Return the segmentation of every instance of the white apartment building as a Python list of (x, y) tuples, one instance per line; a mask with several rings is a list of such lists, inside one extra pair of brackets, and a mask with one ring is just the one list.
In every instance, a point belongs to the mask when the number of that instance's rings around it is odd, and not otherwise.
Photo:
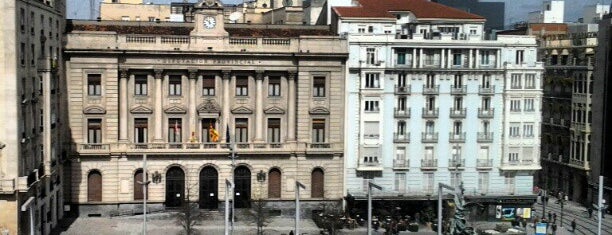
[[(454, 185), (463, 180), (467, 196), (488, 206), (484, 216), (499, 219), (496, 210), (515, 210), (519, 208), (530, 208), (535, 199), (532, 189), (534, 172), (540, 169), (539, 156), (541, 112), (540, 106), (542, 93), (541, 80), (543, 65), (536, 61), (536, 39), (530, 36), (501, 36), (493, 40), (486, 39), (483, 30), (485, 18), (428, 1), (390, 1), (360, 0), (359, 5), (350, 7), (333, 7), (331, 28), (348, 39), (349, 47), (348, 73), (346, 83), (345, 178), (347, 192), (359, 200), (365, 198), (367, 179), (371, 179), (384, 189), (373, 193), (374, 199), (416, 202), (430, 200), (436, 196), (438, 182)], [(407, 207), (418, 211), (418, 206), (411, 206)]]
[(0, 8), (4, 11), (3, 22), (0, 26), (0, 75), (0, 106), (2, 113), (0, 117), (0, 178), (0, 234), (48, 234), (63, 216), (63, 173), (64, 139), (62, 110), (66, 107), (63, 98), (61, 86), (62, 72), (61, 60), (62, 32), (64, 25), (65, 0), (17, 0), (15, 1), (0, 1)]
[(529, 23), (564, 23), (564, 0), (545, 0), (542, 5), (542, 9), (538, 11), (529, 12), (528, 19)]

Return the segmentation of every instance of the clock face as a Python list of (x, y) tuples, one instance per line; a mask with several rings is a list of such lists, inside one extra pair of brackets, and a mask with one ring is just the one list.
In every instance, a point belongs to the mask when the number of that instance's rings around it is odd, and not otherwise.
[(211, 29), (215, 27), (216, 25), (216, 21), (214, 17), (209, 16), (205, 18), (203, 24), (204, 22), (204, 27), (208, 29)]

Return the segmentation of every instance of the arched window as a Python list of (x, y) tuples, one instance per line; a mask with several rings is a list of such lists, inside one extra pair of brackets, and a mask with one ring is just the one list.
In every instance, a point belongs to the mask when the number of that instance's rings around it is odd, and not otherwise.
[(317, 168), (312, 171), (311, 176), (311, 183), (312, 187), (311, 192), (311, 197), (314, 198), (323, 198), (324, 196), (324, 173), (322, 169), (318, 168)]
[(275, 168), (271, 169), (268, 175), (268, 197), (271, 198), (280, 198), (281, 196), (281, 173), (279, 169)]
[(144, 182), (143, 171), (142, 169), (139, 169), (135, 172), (133, 182), (134, 200), (142, 200), (145, 198), (143, 197), (144, 193), (143, 188), (141, 183)]
[(97, 170), (94, 170), (89, 173), (88, 178), (88, 201), (91, 202), (97, 202), (102, 201), (102, 177), (101, 173)]

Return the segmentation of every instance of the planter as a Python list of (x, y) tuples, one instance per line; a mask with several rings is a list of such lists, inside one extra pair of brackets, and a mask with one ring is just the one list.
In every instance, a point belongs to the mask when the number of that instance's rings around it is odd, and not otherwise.
[(413, 232), (418, 232), (419, 228), (419, 225), (416, 223), (410, 223), (408, 226), (408, 231)]

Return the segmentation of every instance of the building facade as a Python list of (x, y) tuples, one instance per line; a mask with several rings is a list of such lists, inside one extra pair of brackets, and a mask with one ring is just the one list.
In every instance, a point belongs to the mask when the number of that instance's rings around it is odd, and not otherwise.
[(505, 21), (505, 2), (486, 2), (478, 0), (431, 0), (434, 2), (440, 3), (451, 7), (463, 10), (470, 13), (476, 14), (482, 16), (486, 19), (485, 26), (485, 31), (496, 30), (503, 30)]
[(61, 142), (66, 137), (62, 131), (66, 122), (62, 114), (66, 98), (59, 85), (62, 79), (62, 66), (58, 63), (61, 59), (65, 6), (65, 1), (58, 0), (33, 1), (29, 0), (1, 1), (0, 8), (4, 10), (5, 18), (0, 28), (3, 33), (0, 37), (0, 74), (4, 75), (0, 82), (0, 105), (4, 113), (0, 117), (0, 172), (0, 234), (49, 234), (51, 230), (63, 216), (63, 160), (65, 143)]
[[(218, 209), (225, 197), (225, 179), (234, 180), (236, 208), (248, 207), (251, 199), (262, 198), (279, 210), (293, 210), (296, 180), (307, 186), (300, 196), (308, 209), (321, 203), (341, 200), (343, 183), (344, 76), (346, 56), (346, 41), (332, 34), (328, 26), (267, 26), (223, 24), (223, 5), (218, 1), (202, 1), (194, 5), (194, 23), (150, 23), (141, 25), (142, 31), (132, 31), (137, 22), (74, 22), (67, 36), (67, 82), (70, 98), (70, 123), (73, 145), (70, 185), (70, 202), (83, 214), (109, 214), (112, 209), (129, 210), (140, 204), (144, 196), (138, 183), (143, 177), (143, 154), (147, 155), (148, 172), (152, 181), (148, 188), (148, 199), (153, 207), (177, 207), (187, 200), (199, 203), (201, 208)], [(236, 165), (232, 168), (230, 145), (235, 147)]]
[(346, 87), (347, 91), (345, 145), (345, 171), (347, 192), (359, 199), (364, 199), (367, 181), (372, 180), (384, 188), (381, 192), (375, 191), (372, 195), (378, 200), (417, 202), (417, 209), (436, 196), (438, 182), (456, 186), (463, 181), (467, 198), (486, 204), (485, 218), (501, 219), (501, 214), (496, 214), (496, 210), (513, 210), (517, 208), (530, 208), (535, 198), (532, 189), (534, 172), (540, 169), (539, 158), (539, 142), (542, 63), (536, 61), (536, 40), (530, 36), (500, 36), (495, 40), (484, 40), (484, 21), (482, 17), (435, 3), (424, 1), (407, 1), (400, 4), (380, 4), (372, 0), (359, 0), (360, 6), (332, 8), (333, 27), (338, 33), (347, 37), (349, 45), (348, 73)]
[(528, 17), (528, 23), (564, 23), (564, 6), (565, 0), (544, 0), (542, 3), (542, 7), (540, 11), (529, 12)]

